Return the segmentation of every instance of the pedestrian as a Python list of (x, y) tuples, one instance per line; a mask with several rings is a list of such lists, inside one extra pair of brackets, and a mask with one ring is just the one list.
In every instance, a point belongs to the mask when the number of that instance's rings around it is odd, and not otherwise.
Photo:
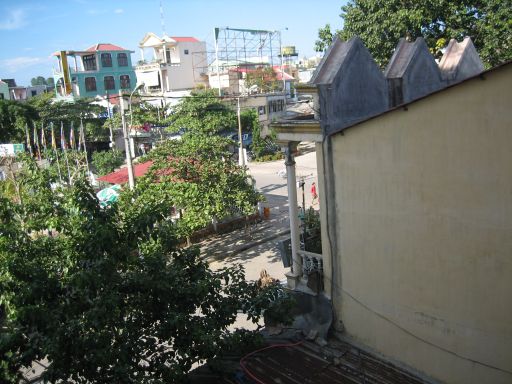
[(315, 182), (313, 182), (311, 186), (311, 191), (312, 201), (311, 203), (312, 205), (316, 203), (316, 201), (318, 198), (318, 196)]

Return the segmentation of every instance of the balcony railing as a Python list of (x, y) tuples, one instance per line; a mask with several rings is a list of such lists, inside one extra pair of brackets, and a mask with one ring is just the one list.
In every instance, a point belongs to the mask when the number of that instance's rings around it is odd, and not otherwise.
[(318, 272), (323, 276), (323, 259), (321, 254), (314, 253), (306, 251), (300, 250), (296, 252), (301, 256), (302, 260), (302, 264), (303, 268), (302, 273), (304, 279), (307, 279), (310, 274), (314, 272)]

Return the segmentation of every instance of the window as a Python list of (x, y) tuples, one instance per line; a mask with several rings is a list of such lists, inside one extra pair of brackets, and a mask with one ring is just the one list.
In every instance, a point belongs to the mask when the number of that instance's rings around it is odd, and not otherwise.
[(258, 109), (258, 113), (261, 117), (261, 115), (265, 115), (266, 111), (266, 107), (264, 106), (259, 106)]
[(115, 81), (113, 76), (105, 76), (104, 79), (104, 86), (105, 90), (111, 90), (115, 89)]
[(128, 65), (128, 61), (127, 54), (125, 53), (119, 53), (117, 54), (118, 66), (123, 67), (129, 66)]
[(120, 88), (123, 89), (129, 89), (131, 88), (130, 83), (130, 79), (129, 75), (121, 75), (120, 78)]
[(5, 97), (3, 93), (0, 93), (0, 100), (3, 100)]
[(112, 58), (110, 53), (102, 53), (101, 56), (102, 67), (112, 67)]
[(86, 77), (85, 80), (85, 87), (87, 92), (94, 91), (98, 90), (97, 89), (96, 82), (96, 78), (94, 77)]
[(35, 90), (31, 90), (31, 95), (32, 97), (37, 96), (37, 91)]
[(268, 106), (269, 113), (272, 112), (278, 112), (283, 111), (285, 107), (285, 103), (283, 99), (279, 99), (281, 100), (275, 100), (269, 101)]
[(185, 49), (184, 52), (185, 55), (188, 55), (189, 54), (189, 50), (187, 49)]
[(82, 57), (83, 64), (84, 66), (84, 70), (88, 71), (93, 70), (97, 70), (96, 59), (95, 55), (94, 54), (92, 55), (87, 55)]

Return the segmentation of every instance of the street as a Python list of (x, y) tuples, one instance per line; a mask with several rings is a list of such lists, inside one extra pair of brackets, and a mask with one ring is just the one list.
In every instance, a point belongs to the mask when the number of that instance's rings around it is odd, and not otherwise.
[[(276, 244), (279, 240), (289, 237), (289, 233), (265, 242), (265, 236), (270, 239), (282, 231), (289, 229), (289, 219), (285, 166), (283, 160), (261, 163), (253, 162), (248, 164), (249, 171), (256, 181), (256, 188), (265, 195), (270, 212), (269, 219), (258, 225), (263, 233), (262, 243), (234, 255), (210, 262), (210, 266), (213, 270), (238, 263), (244, 266), (247, 280), (258, 280), (260, 273), (264, 268), (273, 277), (284, 282), (286, 270), (283, 266)], [(298, 182), (303, 177), (305, 182), (304, 194), (306, 210), (311, 204), (311, 184), (314, 180), (318, 185), (317, 178), (316, 155), (312, 144), (304, 147), (305, 154), (296, 157), (296, 173)], [(251, 234), (247, 235), (243, 230), (238, 230), (240, 243), (251, 241)], [(303, 191), (299, 189), (297, 193), (298, 197), (297, 205), (302, 206)], [(314, 207), (318, 210), (318, 202)]]

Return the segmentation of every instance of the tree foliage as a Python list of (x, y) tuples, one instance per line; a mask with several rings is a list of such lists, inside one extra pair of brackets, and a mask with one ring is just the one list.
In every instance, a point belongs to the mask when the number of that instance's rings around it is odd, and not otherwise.
[(247, 72), (245, 82), (246, 88), (256, 87), (259, 92), (268, 92), (280, 90), (282, 89), (282, 83), (277, 80), (277, 75), (271, 66), (263, 66), (255, 69), (255, 70)]
[(222, 131), (237, 128), (237, 118), (235, 112), (227, 105), (220, 100), (214, 90), (197, 90), (192, 92), (191, 97), (184, 98), (174, 109), (168, 118), (169, 128), (170, 132), (177, 132), (180, 130), (185, 130), (191, 133), (206, 134), (215, 134)]
[(147, 205), (156, 208), (126, 211), (127, 204), (101, 210), (91, 187), (82, 179), (78, 179), (70, 186), (61, 185), (48, 169), (40, 169), (32, 159), (27, 159), (21, 172), (13, 178), (15, 192), (13, 197), (0, 196), (0, 303), (4, 311), (0, 316), (0, 382), (18, 383), (20, 368), (30, 366), (34, 361), (45, 358), (50, 362), (43, 379), (50, 382), (103, 383), (147, 383), (180, 382), (194, 363), (217, 356), (241, 337), (227, 330), (240, 310), (255, 322), (266, 307), (280, 296), (279, 287), (260, 290), (245, 281), (242, 267), (225, 268), (214, 272), (199, 257), (197, 249), (176, 249), (175, 226), (165, 206), (161, 208), (155, 200)]
[[(194, 91), (191, 97), (184, 98), (175, 108), (169, 119), (171, 132), (183, 128), (185, 132), (179, 140), (170, 140), (161, 144), (143, 159), (153, 161), (150, 171), (144, 178), (138, 178), (135, 190), (125, 194), (125, 198), (121, 200), (121, 204), (125, 204), (129, 216), (137, 217), (140, 211), (153, 212), (163, 209), (168, 215), (176, 210), (181, 211), (181, 217), (176, 222), (176, 230), (180, 238), (187, 238), (195, 231), (206, 227), (214, 221), (234, 216), (244, 216), (254, 213), (257, 202), (261, 197), (255, 190), (251, 179), (244, 169), (235, 164), (228, 149), (234, 142), (218, 133), (226, 130), (233, 129), (237, 123), (236, 116), (229, 106), (221, 102), (214, 91)], [(132, 222), (135, 227), (144, 224)]]
[(38, 76), (31, 79), (31, 84), (32, 86), (43, 85), (47, 85), (47, 80), (42, 76)]
[(8, 143), (12, 142), (17, 143), (25, 143), (25, 128), (27, 125), (31, 128), (32, 121), (37, 119), (37, 110), (30, 105), (11, 100), (0, 100), (0, 143)]
[(329, 25), (319, 30), (319, 39), (316, 44), (316, 49), (322, 51), (331, 44), (333, 35), (336, 34), (345, 40), (357, 35), (361, 38), (380, 66), (385, 68), (400, 38), (405, 37), (413, 40), (418, 37), (424, 37), (433, 54), (439, 58), (442, 49), (447, 45), (450, 39), (454, 38), (460, 41), (467, 35), (471, 38), (487, 68), (512, 59), (512, 0), (486, 0), (482, 1), (460, 0), (429, 0), (420, 2), (409, 0), (352, 0), (341, 8), (342, 12), (340, 16), (343, 20), (343, 29), (332, 32)]
[(256, 161), (264, 156), (273, 154), (280, 149), (275, 142), (275, 132), (272, 131), (270, 135), (264, 138), (261, 137), (261, 125), (257, 111), (253, 109), (248, 109), (241, 112), (241, 122), (243, 130), (252, 132), (252, 141), (251, 150)]
[(124, 163), (124, 155), (120, 151), (116, 150), (110, 150), (108, 151), (97, 151), (92, 154), (92, 163), (98, 175), (105, 175), (113, 171)]
[(77, 128), (82, 120), (85, 128), (85, 134), (88, 140), (96, 141), (105, 139), (108, 135), (108, 130), (103, 127), (103, 120), (98, 118), (98, 114), (103, 111), (102, 107), (92, 103), (95, 100), (85, 98), (72, 101), (74, 102), (56, 101), (53, 94), (49, 93), (44, 93), (28, 100), (27, 104), (33, 107), (37, 112), (37, 117), (38, 121), (46, 125), (52, 122), (58, 126), (62, 123), (67, 127), (73, 123)]
[(194, 231), (205, 227), (215, 220), (221, 220), (228, 217), (248, 215), (254, 213), (257, 202), (261, 197), (254, 189), (251, 178), (247, 175), (246, 171), (235, 164), (227, 150), (232, 141), (224, 137), (187, 132), (180, 140), (170, 140), (151, 151), (146, 158), (154, 161), (151, 170), (146, 177), (139, 179), (135, 191), (126, 195), (127, 212), (144, 210), (153, 211), (159, 207), (171, 213), (175, 208), (182, 211), (181, 218), (176, 221), (177, 231), (181, 239), (190, 236)]

